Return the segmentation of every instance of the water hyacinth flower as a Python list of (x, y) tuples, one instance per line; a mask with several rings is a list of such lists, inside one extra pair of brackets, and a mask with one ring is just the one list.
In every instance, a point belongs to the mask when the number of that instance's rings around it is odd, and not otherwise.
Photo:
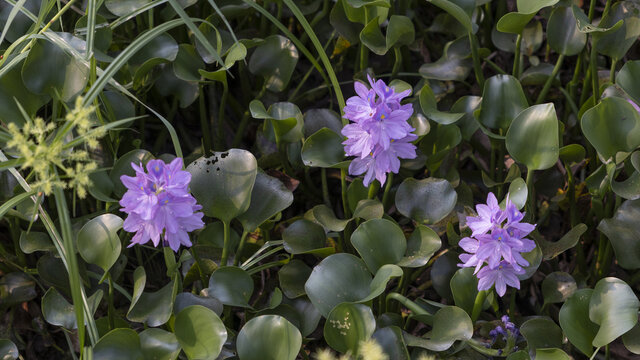
[(129, 247), (135, 244), (146, 244), (150, 239), (156, 248), (162, 236), (163, 242), (176, 252), (181, 244), (188, 247), (192, 245), (188, 233), (192, 231), (203, 227), (201, 207), (190, 193), (188, 187), (191, 180), (191, 174), (183, 170), (183, 162), (182, 158), (177, 158), (167, 165), (161, 160), (152, 160), (147, 163), (146, 170), (141, 165), (131, 164), (135, 172), (135, 178), (124, 175), (120, 178), (124, 186), (128, 189), (119, 202), (122, 207), (121, 211), (129, 214), (124, 222), (123, 229), (129, 232), (135, 232)]
[(415, 130), (407, 121), (413, 113), (413, 108), (411, 104), (401, 105), (402, 99), (409, 95), (410, 90), (398, 93), (381, 80), (375, 81), (369, 75), (368, 79), (371, 89), (359, 82), (355, 82), (354, 87), (357, 95), (348, 99), (344, 108), (345, 118), (353, 121), (342, 129), (342, 134), (348, 138), (343, 143), (346, 155), (356, 157), (349, 166), (349, 173), (353, 175), (365, 175), (363, 183), (367, 187), (375, 178), (383, 185), (386, 180), (386, 174), (390, 172), (398, 173), (400, 166), (400, 159), (412, 159), (416, 157), (416, 147), (410, 142), (417, 139), (416, 135), (411, 132)]
[(502, 296), (506, 293), (507, 286), (519, 289), (520, 285), (518, 277), (526, 272), (522, 267), (530, 265), (522, 254), (533, 250), (536, 246), (535, 242), (525, 237), (535, 229), (535, 225), (521, 222), (525, 215), (507, 197), (505, 209), (501, 209), (494, 194), (489, 192), (486, 204), (480, 204), (476, 206), (477, 216), (466, 217), (467, 224), (472, 231), (471, 237), (466, 237), (460, 240), (459, 246), (467, 252), (458, 256), (462, 262), (459, 266), (464, 267), (474, 267), (478, 280), (478, 290), (488, 290), (495, 286), (497, 294)]

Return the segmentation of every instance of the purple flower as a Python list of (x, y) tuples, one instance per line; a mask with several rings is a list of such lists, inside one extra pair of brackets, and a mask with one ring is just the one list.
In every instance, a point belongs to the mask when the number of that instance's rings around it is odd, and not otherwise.
[(364, 185), (368, 187), (375, 177), (382, 185), (386, 180), (386, 174), (390, 172), (398, 173), (400, 165), (400, 159), (412, 159), (416, 157), (416, 146), (410, 143), (418, 138), (410, 132), (415, 131), (407, 121), (413, 113), (413, 108), (411, 104), (401, 105), (400, 101), (409, 94), (409, 90), (399, 93), (387, 85), (381, 80), (375, 81), (369, 76), (370, 89), (360, 82), (354, 84), (357, 95), (348, 99), (344, 110), (345, 118), (354, 122), (342, 128), (342, 134), (348, 138), (343, 143), (347, 156), (356, 156), (349, 168), (350, 174), (355, 175), (365, 174)]
[(129, 232), (135, 232), (129, 247), (135, 244), (143, 244), (151, 240), (155, 247), (159, 245), (161, 235), (164, 240), (164, 244), (169, 245), (176, 253), (181, 244), (188, 247), (192, 245), (187, 233), (205, 226), (202, 221), (203, 213), (198, 211), (201, 207), (189, 192), (188, 186), (192, 176), (187, 172), (182, 170), (183, 162), (182, 158), (176, 158), (169, 165), (160, 160), (152, 160), (147, 163), (146, 170), (140, 165), (131, 164), (136, 173), (134, 177), (124, 175), (120, 177), (124, 186), (128, 189), (119, 202), (122, 207), (121, 211), (128, 214), (123, 225), (123, 229)]
[(471, 237), (466, 237), (460, 240), (459, 245), (466, 252), (458, 256), (462, 262), (459, 266), (464, 267), (475, 267), (474, 273), (479, 278), (478, 290), (489, 290), (494, 286), (500, 296), (504, 295), (507, 285), (519, 289), (519, 280), (517, 276), (525, 273), (523, 266), (528, 266), (529, 262), (521, 254), (534, 250), (536, 245), (534, 241), (524, 238), (535, 229), (535, 225), (521, 222), (524, 216), (510, 200), (507, 195), (505, 209), (501, 209), (496, 198), (493, 193), (488, 193), (487, 204), (480, 204), (475, 207), (479, 216), (471, 216), (466, 219), (467, 223), (473, 232)]

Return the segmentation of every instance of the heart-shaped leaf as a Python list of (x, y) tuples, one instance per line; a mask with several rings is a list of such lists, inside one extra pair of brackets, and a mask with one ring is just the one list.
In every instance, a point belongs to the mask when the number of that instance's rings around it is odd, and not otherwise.
[(587, 356), (591, 356), (593, 352), (592, 343), (599, 329), (598, 325), (592, 322), (589, 318), (589, 305), (591, 297), (593, 293), (593, 289), (586, 288), (578, 290), (565, 301), (560, 310), (559, 315), (559, 323), (564, 333), (572, 344)]
[(191, 190), (198, 203), (203, 206), (203, 210), (206, 215), (218, 218), (224, 222), (229, 223), (232, 219), (245, 212), (249, 208), (252, 192), (257, 174), (257, 162), (253, 154), (248, 151), (239, 149), (231, 149), (225, 152), (217, 152), (212, 156), (207, 158), (201, 157), (189, 165), (186, 170), (193, 176), (190, 184)]
[(444, 351), (450, 348), (456, 340), (465, 341), (471, 339), (473, 332), (473, 324), (468, 314), (461, 308), (454, 306), (445, 306), (436, 312), (433, 318), (433, 326), (432, 330), (426, 333), (424, 337), (418, 337), (405, 333), (405, 340), (408, 346), (415, 346), (434, 351)]
[(423, 225), (418, 225), (407, 240), (407, 248), (405, 256), (396, 264), (402, 267), (420, 267), (426, 265), (435, 252), (440, 249), (442, 244), (440, 238), (435, 231), (428, 227)]
[(348, 352), (357, 353), (360, 343), (369, 339), (374, 333), (376, 326), (375, 318), (370, 307), (361, 304), (343, 303), (334, 308), (329, 314), (325, 323), (324, 330), (324, 339), (333, 349), (342, 353)]
[(284, 90), (287, 86), (290, 80), (298, 60), (298, 50), (291, 41), (285, 37), (278, 35), (272, 35), (264, 39), (261, 45), (257, 46), (252, 55), (249, 62), (248, 67), (253, 74), (265, 77), (265, 85), (267, 89), (276, 92)]
[(251, 199), (249, 207), (245, 212), (237, 217), (245, 231), (252, 231), (269, 219), (290, 206), (293, 201), (293, 194), (281, 181), (262, 172), (258, 172), (255, 181), (254, 186), (251, 192)]
[(554, 165), (558, 161), (559, 151), (558, 120), (556, 114), (555, 109), (552, 103), (531, 106), (520, 113), (513, 121), (506, 134), (506, 147), (512, 157), (517, 161), (526, 165), (529, 170), (541, 170), (546, 169)]
[(457, 194), (451, 185), (447, 180), (434, 178), (429, 178), (421, 180), (417, 180), (412, 178), (407, 178), (402, 182), (397, 191), (395, 199), (396, 207), (400, 213), (420, 223), (434, 224), (445, 218), (454, 209), (457, 199)]
[(301, 152), (302, 161), (306, 166), (327, 168), (334, 167), (344, 160), (345, 154), (342, 143), (343, 139), (342, 136), (327, 128), (322, 128), (305, 140)]
[(77, 236), (77, 242), (78, 250), (83, 259), (88, 263), (97, 265), (102, 268), (105, 272), (109, 270), (120, 256), (121, 248), (121, 241), (117, 234), (118, 230), (122, 229), (123, 220), (118, 216), (111, 214), (103, 214), (87, 222), (80, 230)]
[(571, 8), (562, 6), (553, 9), (547, 25), (547, 34), (549, 46), (556, 52), (563, 55), (570, 56), (576, 55), (581, 52), (586, 44), (587, 37), (585, 33), (579, 31), (576, 19)]
[(563, 336), (562, 331), (558, 325), (550, 319), (546, 317), (534, 317), (524, 322), (520, 328), (520, 332), (527, 341), (530, 354), (539, 348), (560, 348), (562, 345), (562, 340)]
[(312, 271), (313, 270), (302, 261), (297, 259), (294, 259), (282, 267), (278, 272), (278, 277), (281, 289), (288, 298), (296, 298), (306, 294), (304, 286)]
[(281, 316), (275, 315), (262, 315), (252, 319), (245, 324), (238, 334), (237, 341), (237, 345), (238, 355), (240, 360), (294, 360), (299, 353), (302, 342), (302, 337), (300, 331), (290, 322)]
[(251, 307), (248, 302), (253, 292), (254, 286), (253, 281), (247, 272), (238, 267), (229, 266), (225, 266), (214, 271), (209, 280), (209, 287), (207, 291), (208, 296), (212, 296), (221, 301), (224, 305), (243, 307)]
[(19, 352), (17, 346), (11, 341), (7, 339), (0, 339), (0, 357), (1, 355), (3, 360), (13, 360), (18, 359), (19, 355)]
[(284, 241), (284, 246), (286, 251), (292, 254), (299, 254), (311, 251), (325, 247), (326, 236), (323, 228), (319, 225), (307, 219), (301, 219), (296, 221), (284, 230), (282, 237)]
[(207, 308), (199, 305), (194, 305), (186, 308), (176, 315), (174, 326), (175, 335), (180, 345), (189, 359), (215, 359), (220, 353), (227, 338), (227, 332), (225, 326), (218, 316), (214, 312)]
[(177, 359), (181, 349), (180, 345), (174, 333), (169, 332), (158, 328), (148, 328), (140, 333), (139, 337), (140, 339), (142, 353), (145, 359), (168, 360), (173, 360)]
[(600, 326), (600, 327), (592, 343), (596, 347), (601, 347), (608, 344), (634, 327), (638, 321), (638, 311), (640, 308), (640, 302), (631, 287), (621, 280), (613, 277), (609, 277), (599, 280), (595, 287), (589, 303), (589, 319)]
[(565, 302), (564, 301), (568, 298), (578, 289), (576, 282), (570, 274), (563, 272), (553, 272), (546, 276), (542, 284), (542, 292), (545, 304)]
[(351, 242), (362, 258), (371, 272), (374, 273), (383, 265), (388, 264), (394, 264), (400, 261), (404, 255), (407, 247), (407, 243), (404, 234), (398, 225), (389, 220), (383, 219), (374, 219), (362, 223), (354, 232), (351, 237)]
[(132, 300), (127, 315), (128, 320), (147, 324), (147, 326), (156, 327), (165, 324), (170, 318), (177, 289), (177, 285), (175, 281), (170, 282), (159, 290), (155, 292), (144, 292), (144, 288), (146, 283), (146, 274), (143, 267), (141, 266), (134, 271), (134, 288)]
[(93, 348), (93, 360), (110, 360), (114, 359), (133, 360), (139, 360), (143, 357), (139, 335), (134, 330), (121, 328), (117, 328), (104, 335), (96, 344)]
[(517, 79), (509, 75), (497, 75), (490, 78), (485, 82), (480, 111), (478, 117), (478, 121), (485, 126), (492, 129), (501, 129), (506, 132), (512, 122), (521, 111), (528, 107), (528, 103), (521, 86)]
[(608, 219), (602, 219), (598, 226), (598, 230), (605, 234), (610, 241), (616, 255), (616, 259), (622, 268), (629, 269), (636, 269), (640, 268), (640, 244), (637, 240), (640, 235), (640, 225), (637, 220), (640, 215), (640, 200), (627, 200), (617, 209), (612, 218)]
[(144, 166), (149, 160), (153, 159), (153, 155), (145, 150), (137, 149), (129, 152), (118, 158), (116, 162), (114, 163), (109, 176), (114, 186), (113, 192), (120, 198), (127, 190), (120, 179), (121, 175), (135, 176), (135, 170), (131, 167), (131, 163), (138, 165), (142, 164)]

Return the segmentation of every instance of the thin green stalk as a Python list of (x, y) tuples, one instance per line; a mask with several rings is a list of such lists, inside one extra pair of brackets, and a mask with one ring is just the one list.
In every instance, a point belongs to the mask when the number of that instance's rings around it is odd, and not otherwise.
[(342, 168), (344, 169), (341, 169), (341, 178), (340, 176), (341, 184), (341, 194), (342, 202), (343, 206), (344, 218), (349, 218), (351, 215), (350, 209), (348, 203), (347, 189), (346, 180), (346, 169)]
[(115, 327), (115, 309), (113, 301), (113, 291), (114, 289), (113, 284), (113, 280), (111, 275), (108, 271), (108, 276), (107, 274), (109, 288), (108, 289), (108, 318), (109, 330), (113, 330)]
[(533, 176), (534, 170), (528, 169), (527, 168), (526, 182), (528, 190), (528, 193), (527, 202), (529, 205), (529, 216), (535, 218), (536, 204), (535, 197), (533, 180)]
[(380, 183), (376, 180), (375, 180), (371, 182), (368, 188), (368, 199), (373, 199), (377, 197), (380, 187)]
[(383, 207), (384, 209), (388, 209), (390, 205), (389, 203), (390, 199), (390, 191), (392, 186), (393, 180), (393, 173), (389, 173), (383, 194), (382, 201)]
[(541, 104), (545, 100), (546, 96), (562, 65), (564, 59), (564, 55), (560, 54), (558, 58), (550, 76), (545, 83), (536, 101), (536, 104)]
[(616, 59), (612, 59), (612, 61), (610, 71), (610, 79), (609, 79), (611, 83), (614, 83), (615, 81), (615, 73), (617, 62), (617, 60)]
[(248, 231), (247, 230), (243, 230), (242, 236), (241, 236), (237, 251), (236, 250), (236, 255), (234, 259), (233, 266), (238, 266), (240, 259), (240, 255), (244, 248), (245, 243), (248, 235)]
[(220, 101), (218, 109), (217, 130), (217, 140), (215, 146), (215, 150), (221, 151), (225, 149), (226, 145), (224, 142), (224, 122), (226, 106), (228, 95), (229, 90), (227, 81), (223, 81), (223, 92)]
[(480, 89), (484, 89), (484, 80), (485, 82), (484, 76), (482, 72), (481, 64), (478, 51), (478, 44), (476, 36), (471, 32), (469, 32), (468, 35), (471, 47), (472, 57), (474, 65), (474, 70), (477, 82), (478, 82)]
[(270, 268), (287, 264), (289, 261), (289, 259), (285, 259), (283, 260), (275, 261), (264, 264), (251, 269), (246, 272), (250, 275), (251, 275)]
[(223, 233), (224, 239), (222, 255), (221, 256), (220, 267), (226, 266), (227, 264), (229, 254), (230, 238), (230, 223), (228, 222), (223, 222)]
[(592, 46), (590, 54), (590, 67), (591, 79), (592, 91), (594, 99), (594, 104), (598, 104), (600, 99), (599, 80), (597, 65), (597, 52), (593, 46)]
[(203, 136), (203, 153), (206, 157), (211, 153), (212, 149), (212, 142), (211, 131), (207, 117), (205, 102), (205, 96), (204, 87), (200, 84), (199, 99), (199, 113), (201, 129)]
[(594, 18), (595, 14), (595, 12), (596, 0), (590, 0), (588, 15), (589, 22), (592, 22)]
[[(67, 4), (58, 11), (54, 16), (38, 33), (38, 34), (42, 34), (49, 29), (49, 27), (57, 21), (71, 6), (76, 1), (74, 0), (70, 0)], [(37, 37), (33, 37), (29, 43), (20, 51), (21, 54), (25, 52), (31, 48), (31, 47), (37, 39)]]
[(485, 290), (481, 290), (483, 291), (479, 291), (475, 299), (471, 318), (474, 323), (478, 319), (485, 301), (487, 295), (487, 291)]
[(432, 314), (404, 296), (396, 292), (390, 292), (386, 297), (386, 307), (389, 308), (390, 303), (391, 299), (397, 301), (405, 307), (410, 310), (417, 315), (422, 315), (431, 316)]
[(321, 178), (322, 188), (323, 200), (326, 206), (330, 208), (332, 208), (329, 192), (327, 179), (326, 168), (321, 168)]
[[(368, 49), (366, 45), (361, 41), (359, 51), (360, 49), (359, 56), (359, 70), (364, 72), (368, 65)], [(369, 22), (368, 9), (367, 5), (363, 7), (365, 18), (364, 24), (368, 24)]]
[(516, 41), (516, 45), (514, 57), (514, 62), (512, 75), (517, 78), (519, 78), (520, 73), (521, 53), (521, 49), (522, 35), (518, 33)]

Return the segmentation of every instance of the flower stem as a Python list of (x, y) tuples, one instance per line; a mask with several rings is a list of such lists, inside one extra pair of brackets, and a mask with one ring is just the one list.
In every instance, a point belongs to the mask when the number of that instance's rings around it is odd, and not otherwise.
[(229, 254), (230, 236), (230, 223), (228, 222), (223, 222), (223, 227), (224, 241), (222, 254), (221, 259), (220, 266), (226, 266), (228, 259)]
[(326, 206), (327, 206), (332, 209), (329, 193), (327, 179), (326, 168), (321, 168), (321, 184), (322, 188), (323, 200)]
[(600, 96), (599, 83), (599, 79), (597, 65), (597, 52), (594, 46), (593, 39), (592, 44), (590, 55), (590, 65), (589, 65), (591, 76), (592, 89), (594, 101), (594, 105), (598, 103)]
[(521, 50), (522, 35), (518, 34), (517, 36), (515, 52), (514, 62), (512, 75), (517, 78), (518, 78), (520, 74)]
[(558, 58), (555, 65), (554, 69), (552, 71), (551, 75), (547, 80), (536, 101), (536, 104), (540, 104), (544, 101), (547, 94), (550, 89), (554, 79), (555, 79), (562, 65), (564, 59), (564, 55), (560, 54)]
[(383, 194), (382, 200), (383, 208), (386, 209), (389, 207), (389, 203), (388, 205), (389, 200), (390, 188), (391, 190), (393, 179), (393, 173), (389, 173)]
[(471, 319), (474, 322), (478, 319), (480, 314), (487, 295), (487, 291), (485, 290), (481, 290), (483, 291), (479, 291), (475, 299), (474, 305), (473, 307)]
[(480, 89), (484, 89), (484, 77), (482, 71), (480, 60), (478, 52), (478, 44), (476, 36), (471, 32), (468, 33), (471, 49), (471, 53), (473, 61), (476, 80), (478, 82)]
[(243, 249), (248, 235), (248, 231), (247, 230), (243, 230), (243, 231), (239, 244), (233, 264), (234, 266), (238, 266), (240, 259), (240, 255)]
[(380, 183), (376, 180), (375, 180), (369, 185), (368, 192), (368, 199), (373, 199), (378, 196), (377, 195), (379, 191), (380, 187)]
[(528, 190), (528, 193), (527, 202), (529, 205), (529, 212), (530, 216), (534, 217), (536, 209), (534, 208), (536, 207), (534, 187), (533, 180), (533, 174), (534, 170), (531, 169), (527, 169), (526, 182)]
[(408, 309), (412, 311), (414, 314), (431, 316), (432, 314), (404, 296), (400, 294), (395, 292), (390, 292), (386, 297), (386, 307), (389, 308), (389, 304), (391, 300), (396, 300)]

